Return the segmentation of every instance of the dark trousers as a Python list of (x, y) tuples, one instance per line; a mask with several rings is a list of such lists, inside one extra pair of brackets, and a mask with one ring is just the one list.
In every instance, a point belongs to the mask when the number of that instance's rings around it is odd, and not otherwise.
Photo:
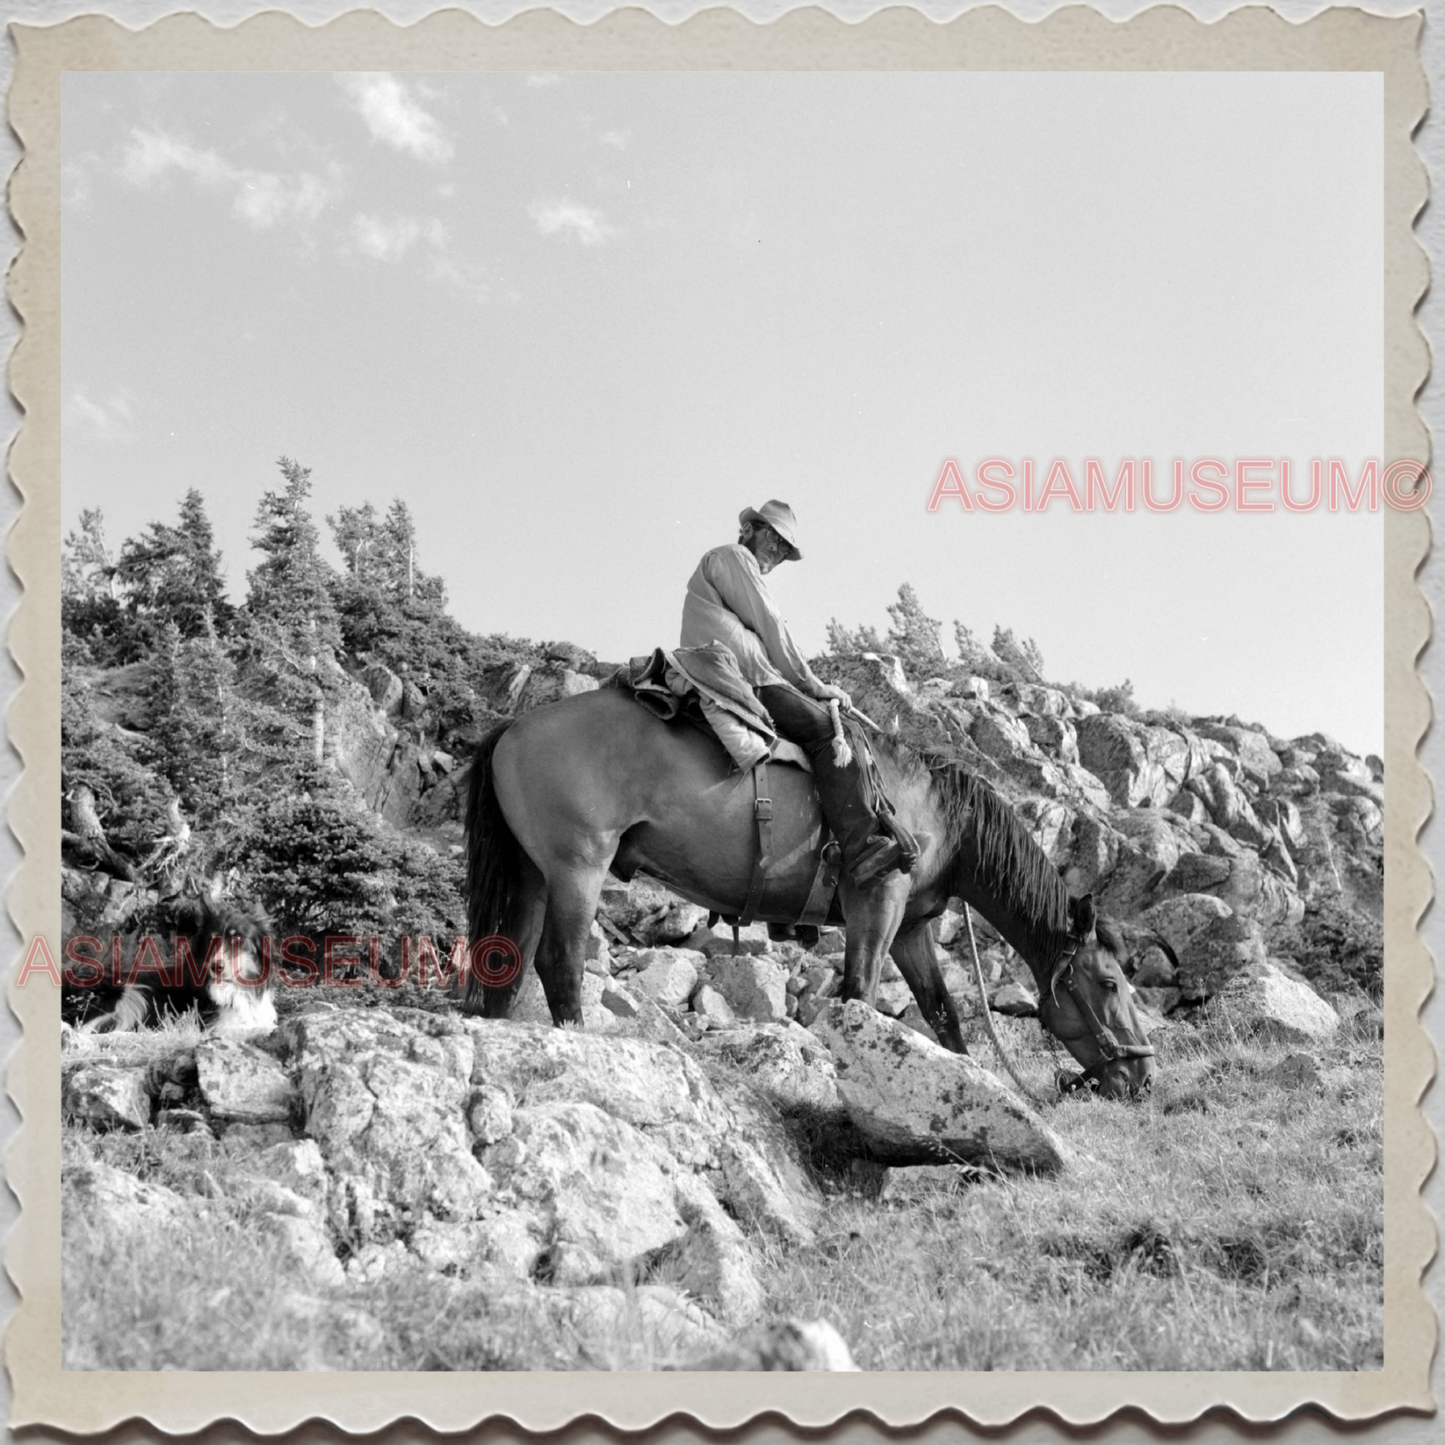
[(855, 749), (855, 759), (841, 768), (832, 757), (833, 730), (828, 706), (806, 696), (788, 684), (760, 685), (754, 690), (772, 718), (779, 733), (800, 745), (813, 765), (822, 811), (842, 846), (845, 864), (851, 865), (871, 835), (879, 831), (879, 820)]

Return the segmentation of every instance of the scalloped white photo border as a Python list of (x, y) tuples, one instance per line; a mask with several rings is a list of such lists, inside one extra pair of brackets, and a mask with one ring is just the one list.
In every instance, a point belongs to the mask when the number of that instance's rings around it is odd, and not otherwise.
[[(1418, 50), (1422, 16), (1384, 17), (1338, 8), (1299, 24), (1257, 7), (1206, 24), (1175, 8), (1157, 7), (1121, 24), (1074, 6), (1028, 24), (992, 7), (940, 24), (900, 8), (848, 25), (819, 10), (794, 11), (765, 26), (717, 9), (672, 27), (639, 10), (618, 11), (584, 27), (550, 11), (529, 11), (495, 27), (454, 9), (402, 28), (373, 12), (352, 12), (316, 29), (274, 11), (225, 30), (196, 15), (178, 15), (133, 32), (100, 15), (10, 30), (18, 56), (8, 110), (24, 156), (10, 183), (10, 209), (24, 238), (7, 287), (23, 331), (10, 362), (10, 387), (26, 414), (9, 465), (24, 505), (9, 538), (8, 557), (25, 590), (8, 639), (25, 681), (8, 717), (25, 772), (11, 800), (10, 823), (27, 855), (8, 897), (24, 945), (41, 936), (59, 957), (60, 213), (60, 77), (64, 70), (136, 71), (417, 70), (1347, 70), (1380, 72), (1384, 83), (1385, 461), (1428, 458), (1428, 436), (1414, 405), (1430, 360), (1413, 312), (1428, 282), (1428, 262), (1411, 229), (1426, 196), (1426, 172), (1410, 140), (1428, 101)], [(355, 1432), (410, 1418), (449, 1431), (499, 1416), (539, 1431), (590, 1415), (629, 1430), (681, 1415), (713, 1428), (735, 1427), (768, 1411), (815, 1429), (861, 1409), (893, 1427), (921, 1423), (943, 1412), (994, 1428), (1040, 1408), (1073, 1425), (1095, 1423), (1127, 1408), (1172, 1424), (1221, 1406), (1250, 1421), (1275, 1421), (1308, 1404), (1348, 1422), (1434, 1408), (1428, 1377), (1438, 1327), (1420, 1278), (1435, 1249), (1435, 1226), (1419, 1194), (1436, 1146), (1416, 1104), (1433, 1075), (1434, 1053), (1417, 1015), (1433, 983), (1433, 965), (1416, 929), (1433, 887), (1416, 839), (1432, 805), (1429, 781), (1415, 756), (1431, 710), (1414, 664), (1430, 633), (1429, 611), (1414, 579), (1430, 545), (1427, 514), (1385, 511), (1386, 890), (1386, 1188), (1385, 1369), (1374, 1373), (939, 1373), (753, 1376), (743, 1391), (729, 1374), (437, 1374), (67, 1373), (60, 1369), (59, 1206), (60, 1033), (58, 991), (11, 985), (9, 1003), (26, 1030), (7, 1081), (24, 1123), (6, 1164), (23, 1212), (5, 1254), (21, 1300), (4, 1341), (13, 1392), (11, 1422), (92, 1432), (137, 1418), (174, 1433), (230, 1418), (267, 1434), (320, 1418)]]

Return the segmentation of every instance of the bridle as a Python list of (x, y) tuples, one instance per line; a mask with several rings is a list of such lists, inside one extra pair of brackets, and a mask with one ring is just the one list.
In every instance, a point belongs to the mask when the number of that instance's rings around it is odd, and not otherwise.
[(1079, 948), (1087, 940), (1071, 933), (1065, 943), (1059, 961), (1055, 964), (1048, 993), (1040, 998), (1040, 1020), (1044, 1022), (1043, 1008), (1046, 998), (1052, 998), (1058, 985), (1062, 983), (1085, 1023), (1084, 1033), (1067, 1036), (1060, 1034), (1051, 1024), (1048, 1029), (1060, 1042), (1066, 1044), (1087, 1035), (1091, 1036), (1101, 1055), (1100, 1059), (1076, 1075), (1059, 1074), (1058, 1085), (1062, 1093), (1074, 1092), (1099, 1079), (1107, 1068), (1122, 1059), (1155, 1056), (1154, 1046), (1147, 1044), (1120, 1043), (1110, 1029), (1096, 1014), (1075, 974), (1074, 958)]

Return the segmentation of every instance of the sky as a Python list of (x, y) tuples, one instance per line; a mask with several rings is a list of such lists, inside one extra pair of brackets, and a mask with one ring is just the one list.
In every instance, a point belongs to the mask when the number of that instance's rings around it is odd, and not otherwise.
[(63, 520), (99, 505), (113, 543), (175, 513), (188, 487), (204, 493), (235, 596), (243, 596), (256, 508), (284, 453), (312, 469), (314, 514), (403, 496), (417, 521), (422, 567), (445, 578), (454, 616), (472, 630), (578, 643), (610, 661), (676, 643), (685, 582), (705, 549), (735, 539), (739, 510), (776, 496), (794, 506), (804, 558), (768, 581), (805, 652), (822, 651), (829, 619), (884, 629), (900, 583), (911, 582), (950, 649), (955, 618), (986, 640), (998, 623), (1038, 643), (1050, 678), (1102, 688), (1130, 679), (1142, 705), (1241, 716), (1287, 738), (1322, 729), (1360, 753), (1382, 751), (1383, 531), (1378, 513), (1096, 512), (926, 508), (944, 460), (956, 459), (970, 489), (984, 458), (1065, 460), (1081, 484), (1085, 460), (1151, 459), (1162, 492), (1174, 458), (1291, 458), (1300, 494), (1312, 457), (1341, 457), (1355, 475), (1383, 447), (1382, 110), (1379, 76), (1364, 74), (743, 74), (137, 75), (68, 73), (63, 90)]

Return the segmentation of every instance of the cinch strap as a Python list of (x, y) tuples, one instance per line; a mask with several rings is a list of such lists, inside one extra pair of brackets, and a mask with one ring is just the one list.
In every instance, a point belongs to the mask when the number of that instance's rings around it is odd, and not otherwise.
[(764, 887), (773, 856), (772, 805), (768, 781), (766, 757), (758, 761), (753, 770), (755, 788), (754, 815), (757, 823), (759, 851), (744, 909), (734, 927), (746, 926), (754, 921), (762, 902)]

